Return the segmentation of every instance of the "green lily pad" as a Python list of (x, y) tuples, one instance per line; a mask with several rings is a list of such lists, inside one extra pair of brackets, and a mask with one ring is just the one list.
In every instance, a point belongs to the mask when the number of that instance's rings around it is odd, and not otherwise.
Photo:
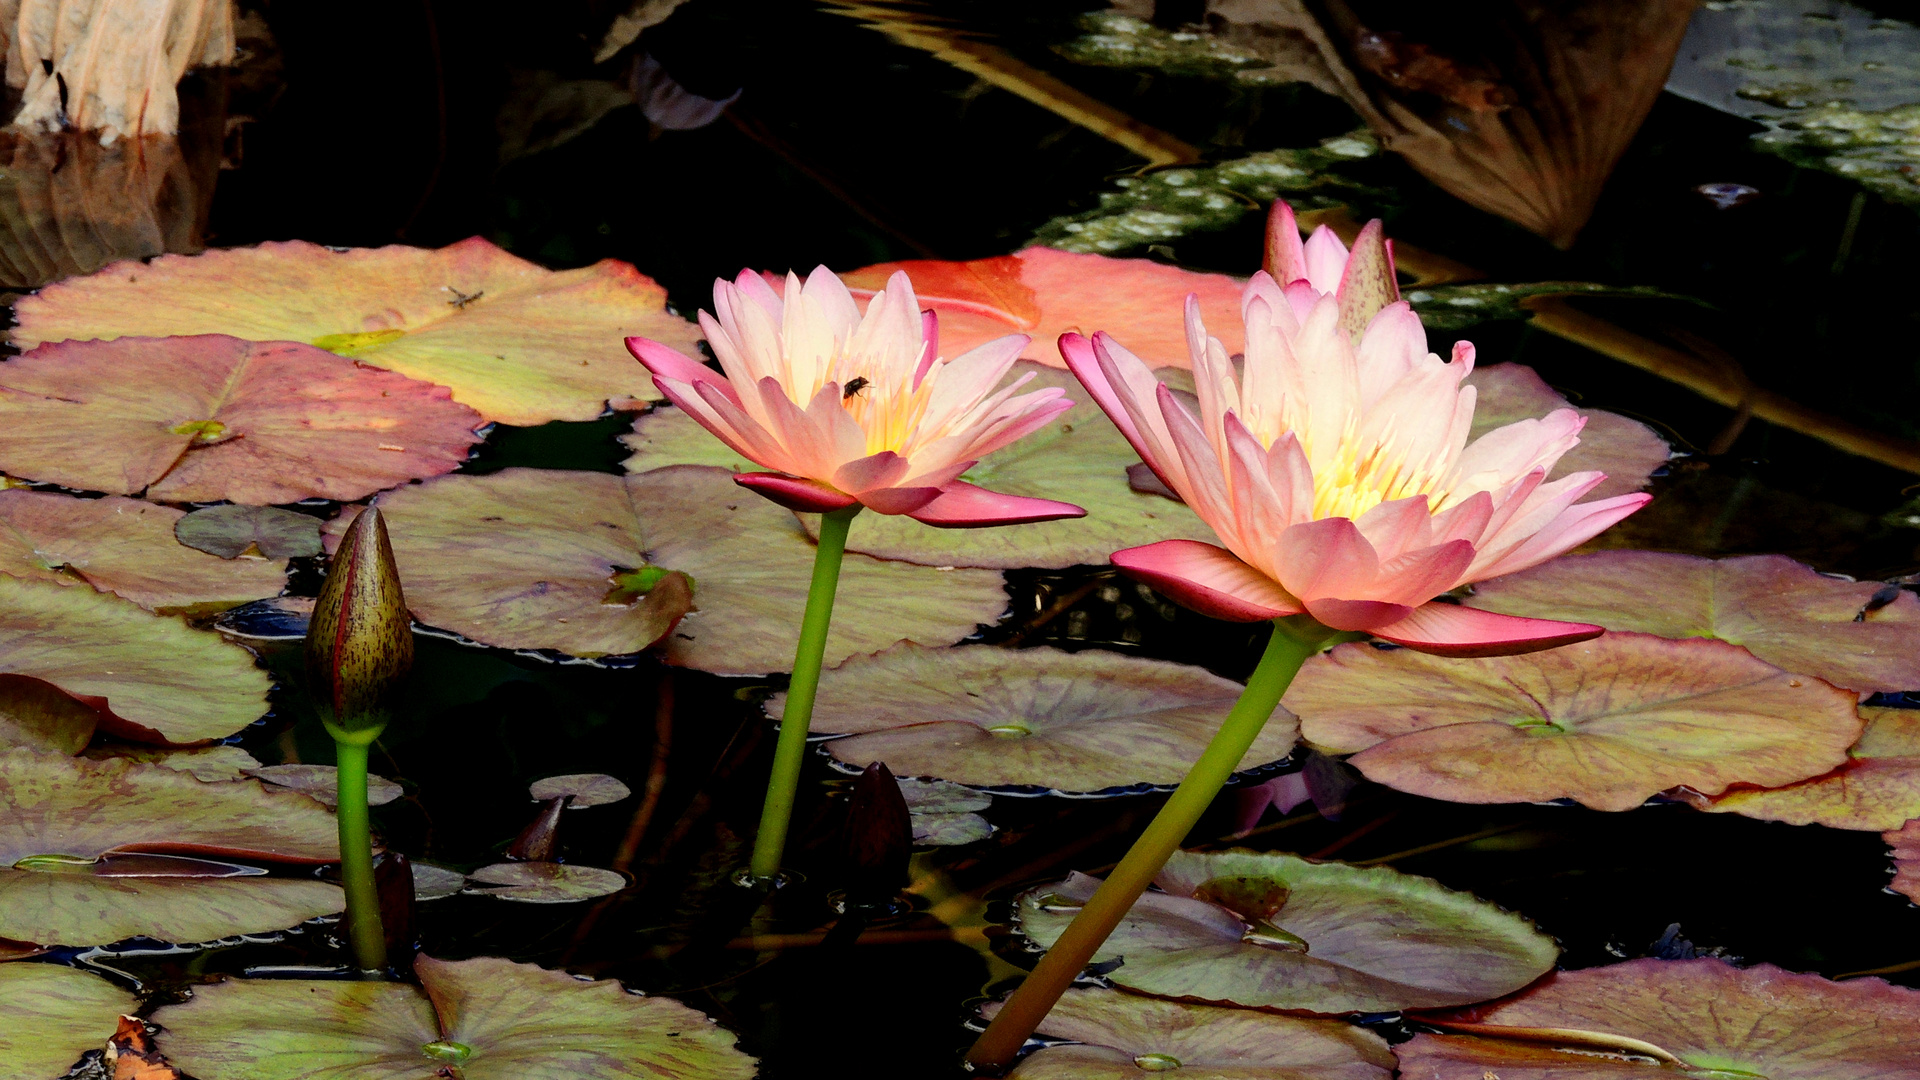
[(474, 871), (466, 876), (474, 892), (507, 900), (530, 903), (570, 903), (613, 894), (627, 887), (628, 881), (625, 876), (614, 871), (586, 866), (548, 862), (529, 861), (493, 864)]
[[(335, 766), (308, 764), (281, 764), (248, 768), (244, 770), (245, 775), (264, 781), (274, 786), (305, 794), (330, 810), (338, 807), (338, 775)], [(370, 806), (386, 805), (403, 796), (404, 790), (400, 785), (384, 777), (369, 775), (367, 779), (367, 801)]]
[[(1177, 1069), (1182, 1077), (1197, 1076), (1221, 1080), (1387, 1080), (1393, 1075), (1394, 1057), (1386, 1042), (1372, 1032), (1341, 1021), (1305, 1018), (1186, 1002), (1160, 1000), (1112, 990), (1074, 988), (1064, 993), (1039, 1027), (1038, 1035), (1072, 1043), (1045, 1047), (1024, 1058), (1010, 1075), (1015, 1080), (1135, 1080)], [(981, 1011), (990, 1018), (1000, 1010), (996, 1001)]]
[(259, 560), (227, 561), (181, 546), (172, 533), (185, 514), (179, 510), (125, 497), (85, 499), (48, 492), (11, 490), (0, 492), (0, 571), (13, 576), (73, 585), (82, 583), (120, 596), (150, 610), (200, 614), (279, 594), (286, 585), (285, 563)]
[(133, 995), (100, 977), (71, 968), (40, 963), (8, 963), (0, 966), (0, 1062), (5, 1062), (6, 1076), (32, 1080), (44, 1080), (65, 1075), (87, 1050), (102, 1048), (114, 1033), (120, 1015), (134, 1011), (138, 1004)]
[(1421, 1035), (1396, 1047), (1402, 1076), (1436, 1080), (1585, 1080), (1682, 1077), (1717, 1080), (1891, 1080), (1920, 1075), (1920, 993), (1870, 977), (1838, 982), (1762, 964), (1742, 970), (1717, 959), (1674, 961), (1644, 959), (1597, 968), (1559, 972), (1512, 999), (1435, 1022), (1471, 1034)]
[[(1584, 498), (1593, 501), (1644, 489), (1652, 473), (1666, 464), (1672, 451), (1666, 441), (1646, 425), (1616, 413), (1592, 409), (1575, 409), (1586, 421), (1578, 445), (1561, 457), (1548, 477), (1553, 480), (1574, 472), (1598, 470), (1608, 477)], [(1543, 417), (1556, 410), (1573, 407), (1564, 397), (1547, 385), (1532, 368), (1512, 362), (1475, 368), (1464, 381), (1478, 390), (1470, 438), (1477, 438), (1496, 428), (1526, 419)]]
[(99, 722), (97, 709), (43, 680), (16, 674), (0, 674), (0, 749), (19, 747), (54, 750), (76, 755), (88, 745)]
[[(316, 880), (226, 876), (220, 865), (194, 861), (205, 857), (314, 864), (337, 859), (336, 827), (332, 815), (308, 799), (289, 792), (270, 791), (255, 781), (205, 783), (182, 771), (125, 760), (96, 761), (17, 749), (0, 753), (0, 868), (0, 938), (53, 944), (101, 944), (141, 934), (171, 941), (203, 941), (233, 934), (274, 930), (341, 909), (339, 888)], [(176, 858), (140, 858), (142, 853)]]
[(1466, 604), (1499, 613), (1595, 623), (1613, 630), (1637, 631), (1671, 638), (1714, 637), (1743, 646), (1768, 663), (1858, 691), (1920, 689), (1920, 597), (1882, 583), (1835, 580), (1781, 555), (1743, 556), (1716, 560), (1689, 555), (1617, 550), (1566, 556), (1522, 572), (1477, 584)]
[[(736, 486), (724, 470), (686, 467), (632, 476), (517, 468), (489, 475), (447, 477), (388, 493), (381, 500), (410, 607), (421, 621), (490, 645), (521, 649), (551, 649), (582, 657), (636, 653), (659, 641), (668, 663), (723, 674), (761, 674), (788, 669), (814, 560), (814, 548), (793, 515)], [(843, 566), (826, 653), (827, 664), (907, 638), (941, 646), (958, 641), (1005, 612), (1006, 598), (999, 573), (981, 570), (942, 571), (851, 555)], [(693, 610), (675, 626), (688, 601), (683, 592), (656, 604), (661, 587), (635, 597), (620, 583), (624, 575), (652, 566), (680, 572), (673, 580), (690, 580)]]
[(312, 516), (277, 507), (224, 504), (196, 510), (175, 522), (173, 530), (179, 544), (229, 560), (237, 559), (250, 550), (267, 559), (283, 560), (289, 558), (314, 556), (321, 553), (320, 521)]
[(1857, 743), (1849, 750), (1849, 759), (1833, 771), (1783, 788), (1761, 788), (1738, 784), (1717, 796), (1688, 797), (1700, 809), (1799, 825), (1817, 824), (1835, 828), (1878, 831), (1898, 829), (1909, 819), (1920, 818), (1920, 710), (1876, 707), (1859, 708), (1868, 724)]
[[(996, 492), (1071, 502), (1088, 510), (1084, 518), (987, 529), (938, 529), (906, 517), (864, 513), (852, 521), (848, 550), (935, 566), (1058, 568), (1082, 564), (1104, 564), (1113, 551), (1176, 537), (1215, 542), (1214, 533), (1190, 510), (1176, 502), (1135, 491), (1129, 486), (1125, 470), (1140, 458), (1070, 373), (1023, 360), (1009, 375), (1035, 374), (1027, 389), (1060, 388), (1077, 404), (1045, 427), (982, 460), (962, 478)], [(719, 465), (742, 471), (759, 468), (733, 452), (680, 410), (663, 407), (636, 419), (633, 433), (622, 439), (634, 452), (624, 465), (637, 473), (674, 464)], [(810, 531), (817, 531), (817, 515), (805, 515)]]
[(1641, 634), (1611, 633), (1590, 641), (1526, 655), (1464, 660), (1351, 643), (1307, 662), (1282, 701), (1300, 716), (1304, 737), (1321, 751), (1355, 754), (1348, 762), (1370, 779), (1410, 793), (1463, 803), (1537, 802), (1568, 797), (1596, 810), (1630, 810), (1661, 791), (1680, 786), (1715, 796), (1737, 782), (1772, 788), (1806, 779), (1843, 764), (1862, 727), (1853, 695), (1812, 678), (1783, 672), (1726, 643), (1699, 639), (1676, 641)]
[(0, 366), (0, 468), (15, 475), (87, 490), (173, 502), (285, 503), (313, 497), (351, 500), (416, 479), (450, 472), (466, 458), (481, 420), (472, 410), (450, 400), (445, 389), (292, 342), (255, 343), (224, 335), (51, 342)]
[(735, 1037), (695, 1010), (666, 998), (630, 994), (611, 980), (583, 982), (566, 973), (490, 957), (447, 963), (422, 955), (414, 964), (420, 987), (396, 982), (232, 980), (196, 989), (192, 1002), (159, 1009), (152, 1019), (165, 1028), (158, 1044), (173, 1065), (202, 1080), (426, 1080), (453, 1065), (465, 1080), (751, 1080), (757, 1062), (734, 1047)]
[[(881, 760), (897, 775), (931, 777), (982, 787), (1030, 787), (1073, 792), (1177, 784), (1197, 758), (1241, 693), (1241, 685), (1200, 668), (1094, 650), (1070, 653), (1048, 648), (1013, 650), (988, 647), (933, 649), (907, 643), (849, 661), (821, 675), (812, 729), (848, 735), (824, 745), (836, 760), (859, 767)], [(1291, 715), (1278, 709), (1241, 764), (1251, 768), (1285, 758), (1294, 744), (1297, 728)], [(765, 704), (769, 716), (779, 716), (785, 695), (776, 695)]]
[(155, 615), (109, 594), (0, 575), (0, 670), (43, 679), (96, 707), (104, 731), (134, 740), (179, 745), (225, 738), (265, 713), (270, 680), (244, 648), (224, 641), (218, 634), (189, 627), (176, 617)]
[(122, 759), (161, 766), (183, 772), (208, 783), (245, 779), (247, 770), (261, 767), (262, 763), (237, 745), (217, 744), (211, 746), (177, 749), (122, 745), (98, 746), (87, 750), (84, 756), (94, 760)]
[(588, 773), (553, 776), (536, 781), (528, 787), (531, 799), (542, 802), (564, 796), (571, 796), (568, 809), (578, 809), (620, 802), (631, 796), (631, 789), (617, 778), (603, 774)]
[(453, 398), (497, 422), (520, 425), (595, 418), (611, 398), (659, 399), (650, 379), (621, 346), (625, 337), (638, 334), (691, 353), (700, 337), (696, 326), (665, 310), (666, 292), (628, 264), (607, 260), (582, 269), (549, 272), (477, 237), (436, 250), (398, 246), (338, 251), (300, 240), (110, 265), (94, 274), (57, 283), (18, 303), (12, 341), (25, 350), (48, 340), (225, 333), (255, 341), (304, 341), (368, 364), (453, 389)]
[[(1388, 869), (1313, 862), (1292, 855), (1232, 851), (1220, 853), (1175, 852), (1156, 881), (1164, 891), (1145, 893), (1102, 947), (1093, 962), (1124, 961), (1104, 976), (1119, 987), (1160, 996), (1324, 1014), (1462, 1005), (1511, 993), (1552, 969), (1559, 952), (1553, 940), (1523, 918), (1434, 881)], [(1098, 886), (1097, 879), (1075, 873), (1062, 883), (1030, 890), (1016, 901), (1019, 930), (1041, 946), (1050, 946)]]

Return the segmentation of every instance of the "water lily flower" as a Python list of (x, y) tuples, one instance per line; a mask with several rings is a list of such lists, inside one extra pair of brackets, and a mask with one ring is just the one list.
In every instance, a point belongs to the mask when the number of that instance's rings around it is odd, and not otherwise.
[(804, 281), (790, 272), (782, 295), (758, 274), (744, 270), (734, 282), (715, 281), (714, 314), (700, 313), (701, 326), (725, 377), (675, 350), (643, 337), (627, 338), (627, 345), (665, 396), (738, 453), (772, 471), (740, 474), (735, 481), (795, 511), (830, 512), (856, 505), (942, 527), (979, 527), (1084, 516), (1082, 508), (1061, 502), (993, 493), (958, 479), (982, 457), (1046, 425), (1072, 404), (1058, 388), (1018, 394), (1029, 375), (998, 387), (1029, 339), (1019, 334), (1003, 337), (949, 360), (939, 358), (936, 317), (921, 312), (906, 273), (896, 273), (863, 312), (838, 276), (821, 266)]

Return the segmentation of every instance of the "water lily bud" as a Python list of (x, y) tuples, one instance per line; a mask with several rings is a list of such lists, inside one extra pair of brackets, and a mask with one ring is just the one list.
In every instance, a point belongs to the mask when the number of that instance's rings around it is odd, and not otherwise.
[(369, 506), (353, 522), (335, 553), (329, 573), (317, 599), (305, 644), (306, 664), (314, 698), (328, 720), (349, 729), (382, 722), (383, 708), (412, 666), (413, 640), (408, 612), (388, 535), (379, 509)]

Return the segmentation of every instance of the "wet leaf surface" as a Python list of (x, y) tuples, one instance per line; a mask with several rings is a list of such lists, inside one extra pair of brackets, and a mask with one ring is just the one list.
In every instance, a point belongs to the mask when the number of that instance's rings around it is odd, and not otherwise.
[[(668, 663), (724, 674), (760, 674), (788, 669), (815, 551), (793, 515), (742, 489), (718, 469), (677, 468), (630, 476), (515, 468), (483, 477), (455, 476), (396, 491), (381, 499), (410, 606), (419, 620), (498, 647), (552, 649), (583, 657), (639, 652), (661, 636), (679, 613), (648, 607), (653, 594), (608, 602), (618, 575), (652, 564), (690, 577), (694, 610), (663, 641)], [(962, 639), (1006, 610), (1000, 574), (983, 570), (941, 571), (854, 555), (844, 564), (825, 656), (827, 664), (907, 638), (941, 646)]]
[(493, 864), (474, 871), (466, 877), (475, 892), (505, 900), (539, 904), (568, 903), (606, 896), (626, 888), (628, 880), (618, 872), (592, 867), (552, 862), (530, 861)]
[[(822, 674), (812, 730), (850, 735), (824, 744), (834, 759), (860, 767), (881, 760), (899, 775), (929, 777), (983, 787), (1018, 786), (1084, 793), (1125, 786), (1176, 784), (1200, 754), (1241, 692), (1241, 685), (1200, 668), (1094, 650), (1072, 653), (1046, 648), (1015, 650), (986, 647), (933, 649), (904, 643), (873, 656), (857, 657)], [(1278, 710), (1241, 763), (1247, 768), (1283, 759), (1292, 747), (1296, 728), (1291, 715)], [(775, 695), (764, 708), (777, 717), (785, 695)]]
[(665, 310), (665, 291), (625, 263), (609, 260), (576, 270), (549, 272), (477, 237), (436, 250), (396, 246), (336, 251), (300, 240), (111, 265), (90, 276), (60, 282), (21, 302), (11, 340), (25, 349), (44, 341), (138, 335), (229, 334), (252, 341), (302, 341), (442, 387), (492, 421), (523, 425), (594, 418), (612, 397), (659, 398), (646, 374), (623, 350), (623, 337), (639, 334), (691, 352), (698, 328)]
[(96, 709), (44, 680), (16, 674), (0, 674), (0, 749), (19, 747), (57, 751), (76, 755), (88, 746), (99, 721), (99, 714)]
[(1621, 550), (1566, 556), (1529, 570), (1476, 585), (1466, 604), (1507, 614), (1597, 623), (1611, 630), (1636, 631), (1673, 638), (1715, 637), (1743, 646), (1768, 663), (1858, 691), (1920, 689), (1920, 596), (1875, 582), (1853, 582), (1828, 577), (1781, 555), (1744, 556), (1715, 560), (1691, 555)]
[[(329, 809), (337, 808), (338, 801), (338, 775), (335, 766), (307, 764), (281, 764), (246, 768), (244, 774), (277, 787), (299, 792), (313, 799)], [(368, 805), (379, 806), (393, 802), (404, 794), (402, 787), (393, 781), (376, 775), (368, 775)]]
[[(1559, 951), (1554, 942), (1525, 919), (1432, 880), (1387, 869), (1312, 862), (1290, 855), (1236, 851), (1212, 854), (1176, 851), (1155, 883), (1166, 891), (1145, 893), (1093, 960), (1125, 960), (1104, 976), (1118, 986), (1160, 996), (1325, 1014), (1467, 1004), (1513, 992), (1552, 968)], [(1028, 891), (1016, 903), (1020, 930), (1040, 945), (1051, 945), (1097, 886), (1097, 879), (1076, 873), (1063, 882)], [(1287, 896), (1277, 912), (1237, 912), (1194, 895), (1223, 895), (1206, 886), (1221, 879), (1251, 879), (1284, 887)], [(1240, 880), (1228, 895), (1245, 895), (1248, 881)]]
[(222, 738), (246, 726), (266, 711), (269, 679), (245, 649), (222, 640), (218, 634), (188, 627), (179, 618), (152, 614), (112, 595), (0, 575), (0, 670), (41, 678), (82, 699), (100, 708), (103, 730), (139, 741), (184, 744)]
[(0, 573), (69, 585), (85, 584), (120, 596), (150, 610), (199, 613), (218, 610), (279, 593), (286, 585), (285, 563), (253, 559), (230, 562), (184, 546), (174, 539), (174, 530), (183, 517), (181, 510), (123, 497), (84, 499), (49, 492), (0, 490)]
[(1787, 787), (1764, 789), (1738, 785), (1717, 796), (1689, 799), (1702, 809), (1800, 825), (1817, 824), (1835, 828), (1881, 831), (1897, 829), (1906, 821), (1920, 816), (1920, 710), (1874, 707), (1860, 707), (1868, 725), (1845, 763), (1828, 773)]
[(1629, 810), (1661, 791), (1681, 785), (1714, 795), (1736, 782), (1775, 787), (1805, 779), (1842, 764), (1862, 728), (1851, 693), (1779, 670), (1724, 642), (1701, 640), (1674, 641), (1641, 634), (1611, 633), (1594, 640), (1521, 656), (1460, 660), (1349, 643), (1308, 661), (1282, 701), (1300, 716), (1304, 737), (1319, 749), (1344, 754), (1369, 779), (1415, 794), (1461, 802), (1535, 802), (1568, 797), (1596, 810)]
[[(1341, 1021), (1304, 1018), (1187, 1002), (1161, 1000), (1105, 989), (1069, 989), (1039, 1026), (1040, 1036), (1075, 1043), (1039, 1049), (1024, 1059), (1010, 1075), (1017, 1080), (1136, 1080), (1177, 1069), (1180, 1078), (1200, 1077), (1214, 1080), (1386, 1080), (1393, 1075), (1394, 1058), (1385, 1041), (1373, 1033)], [(989, 1017), (998, 1013), (998, 1002), (982, 1010)]]
[[(1839, 982), (1764, 965), (1742, 970), (1717, 959), (1673, 961), (1647, 959), (1556, 974), (1511, 1000), (1455, 1015), (1475, 1025), (1473, 1035), (1421, 1035), (1396, 1047), (1402, 1076), (1436, 1080), (1481, 1080), (1490, 1073), (1504, 1080), (1555, 1080), (1679, 1076), (1734, 1080), (1756, 1076), (1776, 1080), (1897, 1080), (1920, 1070), (1920, 993), (1872, 977)], [(1670, 1063), (1649, 1055), (1634, 1061), (1606, 1048), (1622, 1038), (1650, 1045), (1673, 1059)], [(1492, 1037), (1502, 1028), (1537, 1029), (1523, 1041)]]
[(416, 479), (450, 472), (466, 458), (481, 420), (473, 411), (448, 399), (446, 389), (366, 365), (305, 345), (289, 342), (255, 343), (221, 335), (56, 342), (0, 365), (0, 470), (79, 489), (172, 502), (288, 503), (308, 498), (351, 500)]
[(101, 761), (120, 759), (161, 766), (187, 773), (202, 781), (213, 782), (245, 779), (247, 770), (261, 767), (261, 762), (239, 746), (221, 744), (184, 749), (171, 749), (120, 744), (97, 746), (86, 750), (85, 757)]
[(280, 560), (295, 557), (310, 557), (321, 553), (320, 521), (312, 516), (276, 507), (229, 504), (206, 507), (192, 512), (175, 522), (173, 532), (179, 544), (229, 560), (236, 559), (251, 550), (264, 558)]
[(529, 786), (529, 796), (539, 802), (570, 795), (569, 810), (619, 802), (631, 796), (631, 790), (616, 777), (595, 773), (582, 773), (545, 777)]
[(87, 1050), (102, 1048), (114, 1033), (119, 1016), (137, 1008), (135, 997), (102, 977), (58, 965), (31, 963), (0, 964), (0, 1062), (4, 1062), (7, 1076), (31, 1080), (43, 1080), (64, 1075)]
[[(1646, 425), (1616, 413), (1593, 409), (1576, 409), (1588, 421), (1579, 436), (1580, 443), (1561, 457), (1548, 476), (1552, 480), (1575, 472), (1593, 470), (1604, 472), (1608, 478), (1585, 497), (1589, 501), (1642, 490), (1653, 472), (1667, 463), (1671, 451), (1666, 441)], [(1476, 368), (1464, 381), (1478, 390), (1471, 437), (1476, 438), (1498, 427), (1572, 407), (1568, 400), (1548, 386), (1532, 368), (1510, 362)], [(1429, 345), (1436, 348), (1452, 339), (1450, 335), (1430, 331)]]
[(160, 1009), (153, 1019), (165, 1028), (158, 1045), (174, 1064), (202, 1080), (309, 1080), (349, 1076), (356, 1080), (427, 1080), (452, 1065), (468, 1080), (750, 1080), (755, 1060), (734, 1048), (735, 1037), (698, 1012), (670, 999), (629, 994), (613, 981), (583, 982), (566, 973), (492, 957), (445, 963), (422, 955), (414, 964), (420, 987), (398, 982), (234, 980), (198, 988), (193, 1001)]

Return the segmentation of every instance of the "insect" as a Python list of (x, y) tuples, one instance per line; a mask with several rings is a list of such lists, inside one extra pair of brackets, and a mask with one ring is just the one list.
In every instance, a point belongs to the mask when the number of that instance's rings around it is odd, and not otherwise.
[(450, 286), (443, 286), (444, 289), (452, 294), (454, 298), (448, 301), (450, 305), (462, 310), (469, 304), (484, 296), (484, 290), (477, 291), (473, 294), (465, 294)]
[(844, 383), (843, 392), (843, 401), (853, 398), (870, 385), (870, 380), (864, 377), (856, 377)]

